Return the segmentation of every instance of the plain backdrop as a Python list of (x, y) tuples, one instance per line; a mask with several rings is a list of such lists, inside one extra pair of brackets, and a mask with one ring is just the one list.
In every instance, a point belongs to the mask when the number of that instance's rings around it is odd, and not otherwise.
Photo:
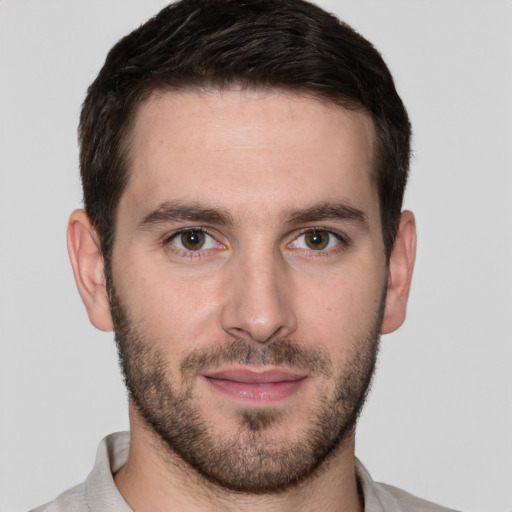
[[(508, 0), (334, 0), (318, 2), (351, 24), (377, 46), (391, 68), (414, 125), (414, 157), (405, 206), (416, 213), (419, 235), (417, 264), (406, 324), (395, 334), (385, 336), (373, 390), (358, 428), (356, 452), (375, 478), (456, 509), (472, 512), (512, 511), (512, 353), (510, 327), (512, 300), (512, 3)], [(77, 162), (76, 126), (81, 102), (112, 44), (166, 5), (164, 0), (0, 0), (0, 346), (0, 512), (23, 511), (52, 499), (63, 490), (83, 480), (91, 469), (97, 444), (104, 435), (128, 427), (126, 396), (119, 374), (112, 335), (98, 332), (90, 325), (75, 288), (65, 246), (67, 215), (81, 204)]]

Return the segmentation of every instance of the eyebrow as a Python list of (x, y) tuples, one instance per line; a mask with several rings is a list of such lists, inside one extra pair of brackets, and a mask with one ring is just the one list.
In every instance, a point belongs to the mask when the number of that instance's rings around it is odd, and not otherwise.
[(198, 204), (192, 203), (173, 202), (165, 202), (160, 205), (154, 210), (145, 216), (138, 224), (138, 229), (146, 229), (163, 224), (172, 222), (187, 221), (202, 223), (207, 222), (219, 225), (230, 225), (234, 224), (232, 216), (215, 208), (207, 208)]
[(291, 224), (298, 224), (330, 220), (335, 220), (353, 223), (365, 230), (369, 230), (369, 224), (367, 216), (362, 210), (343, 202), (324, 202), (305, 209), (299, 209), (288, 212), (286, 223)]
[[(197, 203), (185, 203), (177, 201), (169, 201), (161, 204), (155, 209), (143, 217), (138, 224), (138, 228), (143, 230), (167, 223), (185, 221), (201, 223), (211, 223), (223, 226), (235, 225), (232, 215), (213, 207), (205, 207)], [(369, 226), (366, 214), (361, 210), (344, 202), (323, 202), (304, 209), (295, 209), (286, 211), (280, 214), (284, 222), (289, 225), (334, 220), (349, 222), (357, 225), (364, 230), (368, 230)]]

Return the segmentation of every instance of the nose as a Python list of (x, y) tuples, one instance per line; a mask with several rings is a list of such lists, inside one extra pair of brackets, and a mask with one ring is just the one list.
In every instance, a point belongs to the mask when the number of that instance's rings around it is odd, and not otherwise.
[(233, 264), (226, 284), (221, 315), (221, 322), (223, 330), (235, 338), (251, 339), (259, 343), (266, 343), (278, 337), (285, 338), (297, 329), (297, 320), (293, 307), (292, 300), (293, 292), (289, 275), (289, 270), (278, 255), (272, 254), (269, 250), (269, 254), (249, 257), (240, 256)]

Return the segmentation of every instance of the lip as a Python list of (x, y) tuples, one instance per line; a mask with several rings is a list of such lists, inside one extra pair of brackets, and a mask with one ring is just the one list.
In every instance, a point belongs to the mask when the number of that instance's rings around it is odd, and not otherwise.
[(235, 367), (215, 370), (202, 376), (210, 387), (235, 401), (248, 405), (268, 405), (282, 401), (299, 391), (308, 379), (307, 375), (295, 372), (285, 368)]

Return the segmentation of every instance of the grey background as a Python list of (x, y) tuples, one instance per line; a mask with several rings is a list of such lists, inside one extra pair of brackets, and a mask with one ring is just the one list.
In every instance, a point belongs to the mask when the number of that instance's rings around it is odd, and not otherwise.
[[(512, 511), (512, 392), (510, 316), (512, 301), (512, 115), (512, 3), (507, 0), (339, 0), (318, 2), (354, 26), (377, 46), (390, 66), (414, 124), (415, 156), (405, 205), (417, 214), (419, 237), (418, 257), (407, 322), (398, 333), (384, 337), (378, 374), (358, 431), (356, 452), (375, 477), (451, 507), (471, 512)], [(128, 428), (126, 398), (117, 367), (112, 335), (96, 331), (88, 322), (73, 281), (65, 246), (67, 216), (81, 202), (77, 166), (76, 128), (80, 105), (110, 46), (166, 4), (164, 0), (0, 0), (0, 512), (26, 510), (53, 498), (56, 494), (84, 479), (92, 465), (99, 440), (111, 431)]]

